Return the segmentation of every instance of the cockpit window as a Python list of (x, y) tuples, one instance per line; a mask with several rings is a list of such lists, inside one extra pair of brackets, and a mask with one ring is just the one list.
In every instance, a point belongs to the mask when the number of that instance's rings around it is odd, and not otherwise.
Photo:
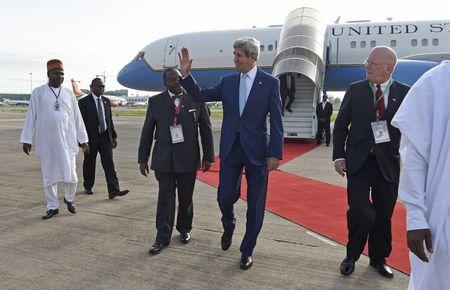
[(145, 52), (141, 51), (142, 52), (139, 52), (133, 60), (136, 61), (136, 60), (140, 60), (144, 58)]

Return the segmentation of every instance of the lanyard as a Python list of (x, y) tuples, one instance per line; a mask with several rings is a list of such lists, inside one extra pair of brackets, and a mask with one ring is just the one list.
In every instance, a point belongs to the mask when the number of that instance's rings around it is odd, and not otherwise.
[(392, 79), (390, 79), (389, 82), (386, 87), (382, 92), (380, 97), (379, 96), (378, 100), (376, 94), (377, 88), (371, 80), (369, 83), (370, 87), (371, 87), (374, 99), (374, 107), (376, 114), (377, 120), (381, 119), (380, 118), (379, 113), (377, 109), (377, 104), (381, 99), (382, 98), (384, 98), (385, 93), (389, 90), (392, 84)]
[(58, 101), (61, 91), (61, 86), (59, 91), (58, 94), (58, 96), (53, 89), (52, 89), (50, 85), (49, 86), (49, 87), (52, 92), (56, 98), (56, 103), (58, 103)]
[(180, 113), (180, 108), (182, 103), (183, 95), (181, 95), (180, 99), (179, 97), (179, 102), (178, 106), (175, 105), (175, 101), (173, 100), (172, 99), (172, 104), (174, 108), (175, 112), (175, 115), (173, 121), (173, 125), (176, 125), (178, 120), (178, 117)]

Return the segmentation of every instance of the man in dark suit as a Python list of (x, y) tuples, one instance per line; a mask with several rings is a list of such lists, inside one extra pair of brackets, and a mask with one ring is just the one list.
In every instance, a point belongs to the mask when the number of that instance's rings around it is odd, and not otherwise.
[(90, 152), (84, 154), (83, 170), (84, 186), (84, 193), (89, 195), (94, 194), (92, 190), (95, 180), (95, 170), (97, 153), (100, 153), (101, 161), (104, 170), (107, 183), (109, 199), (125, 195), (130, 191), (126, 190), (120, 190), (119, 183), (114, 165), (113, 156), (113, 149), (117, 147), (117, 134), (114, 128), (114, 124), (112, 119), (111, 106), (109, 99), (102, 96), (105, 87), (101, 78), (94, 78), (90, 84), (91, 93), (79, 100), (78, 104), (88, 134), (89, 140)]
[(344, 97), (334, 126), (333, 137), (333, 158), (336, 171), (343, 176), (347, 174), (347, 189), (349, 209), (347, 215), (348, 237), (347, 254), (340, 267), (342, 275), (350, 275), (354, 270), (354, 265), (361, 254), (368, 238), (370, 263), (382, 276), (393, 278), (393, 272), (386, 264), (385, 258), (389, 257), (392, 247), (391, 219), (398, 194), (399, 173), (400, 169), (399, 144), (401, 134), (397, 128), (392, 127), (390, 123), (408, 91), (409, 87), (390, 79), (397, 60), (396, 53), (391, 48), (380, 46), (373, 49), (365, 62), (367, 79), (350, 85)]
[[(283, 110), (282, 114), (284, 111), (285, 107), (287, 111), (292, 113), (291, 106), (295, 98), (295, 77), (293, 73), (288, 73), (280, 75), (280, 91), (282, 102)], [(287, 103), (285, 103), (287, 98), (289, 98), (287, 105), (284, 105)]]
[[(178, 211), (176, 228), (180, 233), (180, 241), (187, 244), (191, 238), (190, 232), (192, 228), (193, 212), (193, 192), (195, 184), (197, 170), (201, 165), (202, 171), (208, 171), (214, 159), (214, 150), (211, 124), (205, 103), (196, 103), (189, 94), (184, 91), (179, 81), (181, 74), (177, 69), (169, 69), (164, 72), (164, 80), (167, 90), (150, 98), (148, 102), (148, 109), (141, 135), (138, 160), (141, 174), (145, 176), (149, 173), (148, 161), (153, 141), (155, 138), (155, 144), (152, 155), (151, 168), (155, 173), (159, 186), (156, 221), (157, 234), (155, 242), (148, 252), (153, 255), (157, 254), (170, 243), (174, 224), (175, 206), (175, 192), (178, 188)], [(200, 151), (198, 137), (199, 128), (202, 144), (203, 158), (200, 166)]]
[[(224, 231), (221, 240), (222, 250), (228, 250), (231, 244), (236, 221), (234, 213), (234, 204), (239, 198), (241, 192), (240, 188), (243, 168), (245, 168), (248, 188), (247, 193), (247, 215), (246, 232), (240, 248), (242, 254), (240, 265), (242, 269), (249, 269), (253, 264), (252, 255), (263, 222), (267, 190), (268, 172), (277, 168), (282, 157), (283, 128), (281, 116), (281, 100), (279, 94), (279, 80), (257, 68), (256, 63), (258, 58), (260, 45), (259, 41), (253, 38), (240, 38), (234, 42), (234, 62), (238, 73), (223, 77), (219, 83), (213, 87), (205, 89), (201, 89), (190, 74), (192, 61), (189, 57), (188, 49), (183, 47), (179, 55), (182, 75), (182, 85), (192, 96), (196, 101), (222, 101), (223, 107), (223, 119), (220, 146), (220, 170), (218, 194), (218, 201), (222, 214), (222, 220)], [(266, 120), (270, 113), (270, 138), (267, 133)]]
[(328, 97), (325, 91), (322, 98), (322, 102), (318, 103), (316, 107), (316, 115), (318, 119), (318, 128), (316, 137), (317, 145), (321, 144), (323, 130), (325, 130), (326, 138), (326, 146), (329, 146), (330, 142), (330, 118), (333, 112), (333, 108), (331, 103), (326, 101)]

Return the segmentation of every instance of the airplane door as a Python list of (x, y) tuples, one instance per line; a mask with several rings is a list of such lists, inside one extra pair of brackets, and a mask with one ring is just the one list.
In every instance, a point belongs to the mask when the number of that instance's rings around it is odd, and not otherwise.
[(177, 46), (179, 39), (177, 38), (171, 38), (167, 40), (165, 49), (164, 60), (164, 65), (163, 63), (164, 68), (172, 68), (177, 66), (176, 58), (178, 50), (177, 51)]

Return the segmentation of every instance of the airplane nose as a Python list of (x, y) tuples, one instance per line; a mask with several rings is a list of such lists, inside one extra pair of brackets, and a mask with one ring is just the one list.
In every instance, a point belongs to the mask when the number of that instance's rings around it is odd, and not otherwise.
[(117, 81), (122, 85), (129, 88), (139, 90), (146, 90), (146, 84), (148, 83), (152, 73), (148, 65), (141, 59), (137, 59), (132, 61), (122, 68), (119, 72), (117, 76)]

